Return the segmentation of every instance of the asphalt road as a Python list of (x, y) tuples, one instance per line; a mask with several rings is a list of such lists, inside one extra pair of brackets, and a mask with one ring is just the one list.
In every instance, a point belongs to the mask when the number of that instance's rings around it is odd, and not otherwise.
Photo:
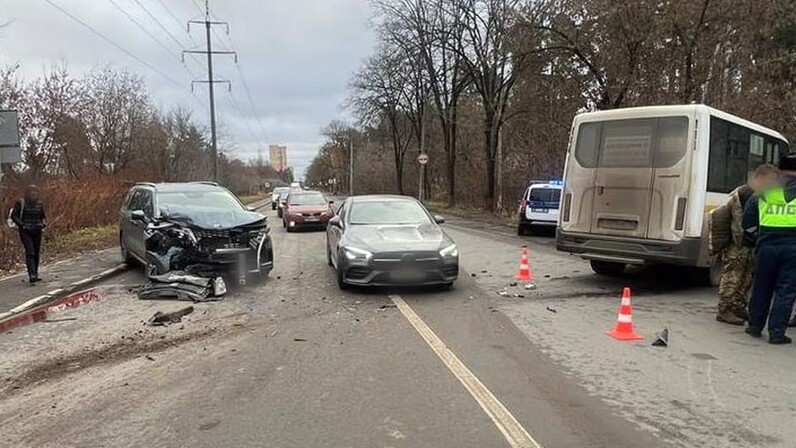
[[(549, 236), (518, 239), (509, 227), (453, 218), (446, 227), (460, 245), (464, 272), (452, 291), (337, 290), (332, 269), (326, 266), (323, 232), (288, 233), (275, 224), (276, 267), (267, 282), (235, 290), (224, 302), (203, 304), (179, 326), (153, 329), (140, 323), (155, 311), (183, 307), (183, 303), (139, 301), (124, 291), (101, 302), (62, 313), (64, 320), (22, 328), (0, 338), (0, 421), (5, 422), (0, 446), (122, 446), (415, 447), (581, 447), (736, 446), (789, 447), (786, 436), (795, 417), (792, 351), (774, 350), (712, 320), (712, 291), (654, 271), (637, 271), (618, 281), (592, 276), (583, 260), (555, 252)], [(672, 345), (667, 349), (650, 348), (649, 341), (621, 344), (604, 336), (615, 320), (619, 291), (625, 283), (634, 287), (637, 326), (648, 338), (667, 324), (672, 330)], [(536, 290), (508, 286), (517, 268), (519, 244), (530, 243)], [(135, 269), (105, 283), (131, 285), (143, 280)], [(523, 297), (501, 297), (495, 292), (503, 289)]]

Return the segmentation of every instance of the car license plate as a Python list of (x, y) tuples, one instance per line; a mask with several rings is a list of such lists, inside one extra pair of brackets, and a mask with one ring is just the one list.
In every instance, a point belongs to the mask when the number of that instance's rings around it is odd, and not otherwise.
[(424, 276), (423, 272), (415, 270), (400, 270), (392, 272), (391, 276), (394, 281), (401, 282), (411, 282), (423, 280)]
[(320, 218), (312, 216), (314, 217), (305, 217), (305, 221), (308, 222), (318, 222)]
[(533, 208), (532, 207), (531, 212), (536, 213), (547, 213), (548, 211), (547, 209), (541, 208)]

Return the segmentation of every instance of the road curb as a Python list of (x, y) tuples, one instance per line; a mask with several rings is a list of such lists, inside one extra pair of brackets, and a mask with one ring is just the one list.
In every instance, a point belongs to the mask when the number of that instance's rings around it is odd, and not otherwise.
[(128, 269), (128, 265), (123, 263), (116, 266), (66, 286), (48, 292), (42, 295), (36, 297), (14, 308), (7, 312), (0, 313), (0, 329), (7, 320), (15, 318), (18, 315), (37, 307), (57, 301), (65, 296), (74, 292), (91, 284), (111, 277)]
[(103, 286), (92, 288), (71, 294), (49, 303), (20, 312), (0, 321), (0, 334), (4, 333), (13, 329), (46, 320), (50, 313), (62, 311), (69, 308), (73, 308), (88, 303), (93, 302), (107, 295), (118, 288), (118, 286)]

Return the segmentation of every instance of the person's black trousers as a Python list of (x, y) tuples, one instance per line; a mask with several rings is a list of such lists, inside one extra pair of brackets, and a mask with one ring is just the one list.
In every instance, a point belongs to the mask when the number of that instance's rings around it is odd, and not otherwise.
[(749, 306), (749, 327), (755, 331), (762, 331), (768, 319), (769, 337), (778, 338), (785, 336), (788, 320), (791, 315), (796, 297), (796, 245), (766, 245), (758, 247), (756, 251), (755, 274)]
[(26, 259), (26, 265), (29, 276), (32, 279), (38, 278), (38, 272), (42, 235), (42, 230), (28, 230), (20, 229), (20, 238), (25, 251)]

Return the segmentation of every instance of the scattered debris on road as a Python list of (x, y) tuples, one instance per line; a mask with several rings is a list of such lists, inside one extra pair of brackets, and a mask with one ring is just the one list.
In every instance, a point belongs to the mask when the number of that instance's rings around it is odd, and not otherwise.
[(525, 290), (534, 290), (536, 289), (536, 285), (532, 283), (527, 283), (529, 284), (525, 284), (524, 287)]
[(194, 312), (194, 306), (190, 306), (173, 312), (168, 313), (164, 313), (160, 311), (156, 312), (148, 321), (148, 325), (153, 326), (162, 326), (181, 322), (183, 317)]
[(200, 246), (194, 234), (188, 225), (176, 222), (164, 222), (156, 225), (150, 224), (146, 231), (147, 283), (138, 290), (138, 297), (145, 300), (175, 297), (179, 300), (200, 302), (220, 299), (228, 291), (222, 276), (225, 266), (209, 262), (204, 248)]
[(308, 341), (307, 339), (303, 338), (294, 338), (293, 340), (296, 342), (304, 342)]
[(557, 310), (552, 308), (548, 306), (547, 308), (546, 306), (546, 310), (553, 313), (557, 313)]
[(668, 328), (664, 328), (655, 341), (651, 344), (652, 346), (661, 347), (668, 347)]

